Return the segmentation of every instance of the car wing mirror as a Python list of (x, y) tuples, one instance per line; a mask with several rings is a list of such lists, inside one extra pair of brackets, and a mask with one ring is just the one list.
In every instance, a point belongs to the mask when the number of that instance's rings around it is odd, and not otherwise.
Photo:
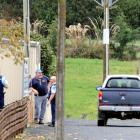
[(99, 91), (102, 90), (102, 86), (97, 86), (96, 89), (97, 90)]

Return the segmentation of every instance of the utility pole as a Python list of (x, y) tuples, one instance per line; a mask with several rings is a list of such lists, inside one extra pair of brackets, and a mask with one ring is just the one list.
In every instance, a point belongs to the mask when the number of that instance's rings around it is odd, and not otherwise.
[(64, 70), (64, 52), (65, 32), (66, 16), (66, 0), (58, 0), (58, 40), (57, 57), (57, 84), (56, 82), (57, 87), (56, 102), (56, 119), (55, 136), (55, 140), (64, 140), (64, 75), (65, 77)]
[(23, 0), (23, 11), (24, 25), (24, 45), (25, 57), (29, 57), (29, 53), (30, 41), (30, 11), (29, 4), (29, 0)]
[(30, 11), (29, 6), (30, 8), (29, 4), (29, 0), (23, 0), (23, 14), (24, 30), (24, 53), (25, 55), (23, 69), (23, 96), (28, 95), (29, 85), (29, 55), (30, 39)]
[(103, 81), (109, 73), (109, 0), (104, 0), (104, 6), (103, 4), (104, 8), (104, 24), (103, 37), (103, 41), (104, 47), (103, 50), (104, 48), (103, 54), (104, 52), (103, 57)]
[(96, 3), (104, 8), (104, 22), (103, 37), (103, 45), (104, 43), (103, 52), (103, 81), (109, 73), (109, 8), (117, 2), (119, 1), (117, 0), (94, 0)]

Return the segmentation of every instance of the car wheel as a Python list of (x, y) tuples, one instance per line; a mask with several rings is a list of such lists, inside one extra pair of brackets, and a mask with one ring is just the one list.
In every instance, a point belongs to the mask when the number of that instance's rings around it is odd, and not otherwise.
[(107, 117), (105, 113), (100, 111), (98, 111), (98, 118), (97, 125), (100, 126), (105, 126), (107, 123), (108, 118)]
[(104, 126), (104, 120), (98, 120), (97, 125), (100, 126)]
[(107, 119), (101, 119), (103, 120), (98, 120), (97, 123), (98, 126), (106, 126), (107, 122)]

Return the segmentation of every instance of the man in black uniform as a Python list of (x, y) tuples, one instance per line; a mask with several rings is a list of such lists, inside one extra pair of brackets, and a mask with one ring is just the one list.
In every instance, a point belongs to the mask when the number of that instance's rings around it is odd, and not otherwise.
[(48, 99), (48, 103), (52, 104), (51, 105), (52, 120), (52, 121), (50, 125), (47, 126), (54, 127), (55, 125), (55, 115), (56, 105), (55, 101), (56, 93), (56, 76), (52, 76), (50, 79), (50, 89)]

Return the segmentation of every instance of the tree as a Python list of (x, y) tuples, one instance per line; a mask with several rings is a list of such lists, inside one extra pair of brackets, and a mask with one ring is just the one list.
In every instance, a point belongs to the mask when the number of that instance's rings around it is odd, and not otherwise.
[[(0, 21), (0, 26), (1, 24), (0, 29), (0, 58), (3, 59), (5, 57), (12, 57), (17, 65), (17, 63), (22, 63), (23, 59), (24, 59), (24, 55), (23, 48), (20, 44), (19, 41), (20, 40), (23, 38), (23, 31), (22, 24), (18, 22), (15, 20), (9, 20), (11, 21), (3, 19), (1, 20)], [(3, 38), (6, 38), (7, 40), (7, 42), (5, 43), (3, 42)]]
[(22, 19), (23, 11), (23, 0), (0, 0), (0, 4), (1, 2), (0, 7), (0, 11), (1, 15), (0, 16), (6, 18), (11, 19), (12, 18), (16, 19), (14, 18), (21, 17)]
[[(54, 37), (54, 39), (57, 35), (57, 34), (48, 34), (48, 36), (46, 37), (40, 34), (40, 29), (41, 31), (44, 27), (44, 22), (40, 21), (35, 21), (35, 23), (33, 23), (33, 25), (31, 33), (31, 39), (37, 41), (39, 41), (41, 45), (41, 68), (42, 68), (45, 75), (54, 74), (56, 69), (55, 70), (55, 66), (52, 65), (53, 60), (53, 56), (54, 52), (52, 51), (53, 47), (54, 46), (50, 46), (53, 45), (49, 42), (55, 41), (53, 43), (56, 45), (55, 43), (56, 43), (56, 39), (54, 40), (51, 37), (53, 35)], [(56, 30), (56, 27), (55, 29), (53, 25), (52, 27), (54, 29), (49, 28), (48, 30)], [(53, 40), (51, 40), (49, 39), (51, 39)], [(56, 46), (54, 47), (56, 48)]]
[(140, 7), (140, 1), (138, 0), (119, 0), (118, 5), (122, 11), (126, 18), (126, 21), (128, 24), (129, 25), (133, 28), (138, 28), (140, 24), (140, 9), (139, 11)]
[(39, 0), (41, 1), (37, 0), (31, 0), (30, 4), (31, 6), (31, 22), (34, 22), (37, 18), (38, 20), (42, 20), (46, 21), (47, 24), (51, 24), (52, 23), (52, 19), (53, 21), (57, 15), (57, 4), (56, 0)]
[(97, 17), (102, 15), (103, 13), (103, 12), (102, 8), (95, 7), (98, 5), (93, 1), (95, 0), (68, 0), (67, 3), (67, 26), (72, 25), (79, 23), (83, 24), (87, 24), (88, 18), (88, 17), (92, 17), (97, 18)]
[(133, 32), (132, 30), (128, 25), (125, 20), (125, 16), (123, 15), (119, 15), (121, 16), (117, 16), (116, 19), (116, 23), (119, 27), (120, 29), (115, 38), (114, 37), (115, 42), (118, 42), (116, 46), (115, 44), (113, 45), (112, 45), (114, 52), (114, 56), (115, 58), (119, 58), (119, 59), (123, 60), (125, 56), (124, 53), (124, 52), (127, 48), (127, 43), (133, 40), (134, 39), (133, 36)]

